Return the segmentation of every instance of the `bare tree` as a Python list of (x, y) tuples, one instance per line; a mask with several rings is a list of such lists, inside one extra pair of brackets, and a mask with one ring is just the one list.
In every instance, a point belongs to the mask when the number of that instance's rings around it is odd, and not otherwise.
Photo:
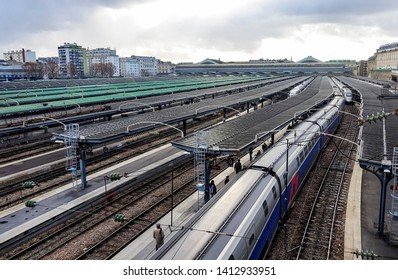
[(76, 77), (77, 75), (77, 68), (75, 64), (71, 62), (72, 63), (68, 63), (68, 72), (71, 77)]
[(31, 78), (37, 79), (42, 78), (43, 78), (44, 74), (44, 67), (42, 63), (28, 62), (23, 65), (23, 66), (25, 73)]
[(105, 66), (105, 73), (106, 77), (112, 77), (114, 74), (114, 67), (112, 63), (106, 63)]
[(114, 67), (112, 63), (94, 63), (96, 64), (92, 64), (90, 68), (90, 73), (92, 76), (101, 77), (112, 77), (114, 73)]
[(47, 62), (46, 69), (46, 73), (47, 71), (48, 78), (53, 79), (53, 78), (57, 78), (59, 73), (59, 67), (57, 63), (53, 60), (51, 59)]

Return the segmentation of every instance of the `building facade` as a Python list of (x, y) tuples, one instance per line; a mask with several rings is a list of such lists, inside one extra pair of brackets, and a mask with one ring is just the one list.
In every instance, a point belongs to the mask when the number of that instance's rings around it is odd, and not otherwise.
[(140, 64), (138, 60), (139, 59), (134, 59), (130, 57), (125, 57), (127, 58), (120, 58), (120, 75), (123, 77), (140, 77)]
[(159, 70), (158, 66), (160, 61), (154, 57), (138, 56), (133, 55), (130, 57), (124, 58), (120, 58), (120, 75), (124, 77), (140, 77), (153, 76), (157, 75)]
[(139, 61), (140, 67), (140, 76), (142, 77), (149, 76), (153, 76), (157, 75), (159, 59), (154, 58), (156, 57), (138, 56), (132, 55), (131, 58), (136, 59)]
[(58, 47), (59, 67), (60, 75), (64, 77), (85, 77), (88, 73), (88, 69), (87, 62), (86, 49), (79, 46), (75, 43), (64, 43), (64, 45)]
[(5, 61), (13, 61), (22, 63), (31, 62), (36, 62), (36, 54), (35, 52), (30, 50), (25, 50), (23, 47), (21, 50), (11, 51), (2, 54)]
[(90, 76), (104, 76), (103, 73), (98, 73), (98, 69), (107, 68), (107, 66), (111, 66), (113, 71), (111, 71), (111, 76), (116, 77), (120, 77), (120, 69), (119, 56), (117, 56), (116, 51), (109, 48), (96, 48), (98, 49), (87, 50), (87, 63)]
[(157, 73), (161, 75), (174, 74), (175, 72), (175, 65), (170, 62), (166, 62), (160, 61), (158, 63), (158, 69)]
[(376, 68), (383, 69), (398, 69), (398, 42), (393, 42), (395, 43), (386, 44), (379, 47), (376, 52)]
[(369, 58), (367, 63), (368, 67), (367, 66), (368, 77), (376, 79), (387, 80), (392, 80), (393, 78), (392, 72), (398, 70), (398, 41), (393, 43), (385, 44), (380, 46), (376, 51), (374, 55)]
[(28, 77), (27, 73), (26, 72), (23, 67), (22, 63), (18, 63), (13, 61), (10, 61), (0, 60), (0, 81), (9, 81), (17, 79), (27, 79)]
[(352, 74), (354, 75), (358, 75), (358, 64), (355, 60), (345, 59), (335, 59), (327, 61), (329, 63), (339, 63), (344, 64), (346, 68), (348, 68), (352, 69)]
[(357, 75), (360, 76), (367, 77), (368, 75), (368, 61), (364, 60), (360, 60), (362, 61), (359, 61), (358, 66)]

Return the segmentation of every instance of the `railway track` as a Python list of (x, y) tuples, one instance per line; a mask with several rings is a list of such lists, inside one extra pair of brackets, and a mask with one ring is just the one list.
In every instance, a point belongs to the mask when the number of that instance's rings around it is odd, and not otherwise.
[[(113, 219), (114, 215), (120, 213), (126, 213), (130, 211), (137, 205), (143, 204), (144, 205), (149, 202), (142, 202), (149, 196), (162, 197), (162, 193), (170, 192), (170, 187), (167, 186), (171, 183), (171, 178), (165, 171), (154, 176), (150, 179), (138, 184), (132, 183), (119, 193), (110, 193), (103, 201), (99, 201), (97, 205), (88, 210), (76, 212), (76, 216), (69, 219), (59, 227), (50, 228), (46, 233), (40, 236), (36, 237), (37, 240), (31, 244), (25, 243), (21, 251), (17, 249), (7, 258), (12, 259), (42, 259), (53, 254), (62, 247), (64, 248), (78, 239), (83, 239), (83, 244), (92, 241), (98, 240), (98, 236), (102, 234), (98, 228), (104, 228), (104, 223), (108, 223), (108, 227), (117, 227), (121, 224), (114, 223)], [(178, 182), (181, 176), (188, 176), (185, 174), (190, 173), (192, 167), (191, 160), (186, 160), (175, 170), (175, 182)], [(71, 258), (70, 253), (64, 253), (64, 259)], [(95, 234), (97, 238), (87, 237), (87, 233), (89, 235)], [(84, 238), (80, 237), (86, 235)]]
[[(32, 246), (32, 248), (27, 250), (23, 249), (18, 254), (18, 250), (21, 250), (21, 242), (17, 240), (16, 243), (19, 245), (12, 245), (7, 248), (19, 248), (14, 255), (9, 258), (14, 259), (27, 259), (46, 258), (46, 256), (41, 254), (47, 251), (46, 247), (55, 247), (50, 244), (62, 244), (63, 242), (59, 240), (55, 239), (55, 242), (47, 241), (43, 241), (47, 238), (43, 238), (36, 232), (30, 239), (28, 243), (33, 243), (32, 245), (28, 245), (24, 242), (23, 246), (28, 247)], [(51, 235), (54, 231), (54, 235), (61, 236), (59, 235), (66, 236), (67, 239), (72, 237), (74, 232), (81, 232), (82, 229), (86, 227), (87, 222), (76, 222), (75, 227), (72, 231), (67, 230), (65, 223), (59, 224), (59, 222), (54, 222), (45, 232), (46, 235)], [(145, 152), (146, 149), (153, 149), (156, 146), (164, 144), (164, 141), (169, 142), (175, 133), (172, 130), (168, 138), (164, 138), (162, 133), (162, 138), (156, 140), (162, 143), (153, 143), (155, 142), (148, 143), (148, 139), (144, 140), (148, 146), (147, 148), (144, 148), (142, 142), (137, 149), (136, 153), (140, 153)], [(189, 129), (196, 129), (199, 127), (206, 126), (212, 123), (220, 121), (218, 117), (213, 117), (204, 122), (202, 122), (195, 126), (190, 127)], [(86, 215), (77, 211), (75, 212), (71, 211), (70, 215), (76, 220), (80, 220), (80, 216), (83, 219), (87, 219)], [(97, 215), (92, 215), (93, 211), (101, 211), (101, 197), (98, 201), (99, 205), (99, 209), (95, 208), (89, 210), (90, 218), (87, 220), (94, 220), (93, 217), (97, 217)], [(115, 209), (111, 202), (111, 198), (108, 194), (107, 206)], [(163, 173), (159, 172), (158, 177), (167, 177), (167, 172), (170, 173), (170, 170), (166, 171)], [(125, 157), (120, 157), (120, 154), (116, 154), (118, 161), (122, 161), (126, 159)], [(107, 220), (112, 220), (111, 216), (116, 214), (109, 210), (104, 212), (111, 213)], [(173, 198), (175, 202), (179, 201), (176, 193)], [(191, 171), (190, 180), (194, 179)], [(192, 193), (193, 189), (191, 184), (189, 188)], [(101, 217), (106, 215), (105, 214), (103, 213), (98, 215)], [(102, 168), (104, 168), (104, 163), (102, 162), (101, 163)], [(192, 161), (188, 163), (192, 168)], [(49, 189), (46, 189), (41, 192), (49, 191)], [(112, 196), (119, 197), (118, 195), (112, 194)], [(27, 195), (31, 197), (32, 193)], [(51, 245), (42, 245), (45, 243)], [(5, 249), (6, 252), (11, 249)], [(105, 160), (102, 156), (102, 161)], [(106, 167), (112, 164), (107, 164)], [(167, 202), (162, 203), (167, 205)], [(129, 200), (132, 201), (131, 197)], [(227, 165), (225, 162), (225, 167)], [(47, 255), (51, 253), (45, 254)], [(70, 178), (66, 179), (69, 180)], [(68, 227), (72, 228), (71, 226)]]
[[(192, 159), (188, 159), (175, 167), (173, 176), (167, 171), (152, 177), (148, 181), (126, 187), (125, 191), (111, 195), (92, 209), (81, 212), (75, 217), (58, 226), (48, 229), (45, 233), (18, 247), (5, 255), (5, 259), (110, 259), (147, 228), (153, 226), (154, 222), (170, 210), (173, 202), (173, 208), (197, 190), (193, 186), (193, 176)], [(114, 221), (115, 214), (122, 214), (126, 217), (124, 223), (118, 223)], [(222, 162), (223, 166), (227, 168), (227, 162)]]
[[(24, 201), (28, 197), (36, 196), (56, 188), (61, 185), (65, 184), (71, 180), (70, 173), (65, 168), (65, 163), (60, 163), (58, 168), (56, 167), (51, 170), (51, 172), (46, 172), (31, 176), (27, 179), (20, 180), (9, 185), (6, 185), (0, 188), (0, 195), (9, 203), (5, 204), (0, 202), (0, 209), (8, 207), (12, 205), (13, 201), (9, 198), (8, 201), (6, 196), (15, 196), (15, 192), (21, 194), (16, 196), (16, 202)], [(144, 138), (127, 145), (121, 149), (109, 151), (107, 155), (100, 153), (86, 160), (86, 170), (87, 174), (97, 171), (123, 161), (154, 148), (158, 147), (167, 143), (174, 137), (178, 137), (179, 136), (175, 133), (171, 131), (165, 134), (161, 140), (153, 136), (148, 138)], [(32, 189), (22, 189), (21, 186), (24, 181), (32, 181), (36, 182), (40, 185)]]
[[(355, 159), (356, 145), (347, 141), (332, 137), (331, 141), (322, 154), (318, 162), (296, 200), (294, 207), (290, 211), (284, 225), (278, 231), (267, 259), (298, 259), (311, 260), (344, 259), (344, 234), (346, 201), (353, 163)], [(357, 132), (356, 118), (344, 114), (342, 124), (335, 135), (356, 142)], [(356, 106), (346, 106), (346, 112), (356, 114)]]
[[(296, 259), (314, 259), (327, 260), (332, 258), (332, 249), (338, 249), (345, 242), (340, 236), (336, 235), (339, 229), (344, 231), (344, 224), (345, 220), (341, 212), (345, 212), (346, 200), (348, 188), (344, 186), (350, 180), (346, 180), (350, 177), (349, 168), (349, 164), (353, 159), (354, 144), (346, 141), (340, 140), (336, 148), (337, 152), (334, 153), (332, 158), (320, 185), (309, 215), (297, 255)], [(355, 140), (356, 134), (351, 123), (345, 127), (344, 139)]]
[(59, 144), (54, 143), (48, 140), (49, 141), (41, 141), (36, 143), (32, 143), (16, 147), (0, 149), (0, 165), (5, 164), (9, 162), (23, 159), (27, 157), (37, 155), (46, 152), (52, 151), (59, 148)]
[[(0, 211), (14, 205), (25, 201), (33, 196), (37, 196), (57, 188), (62, 185), (67, 184), (71, 180), (70, 175), (65, 169), (64, 164), (60, 163), (58, 168), (54, 168), (49, 172), (43, 172), (37, 175), (29, 176), (29, 178), (22, 178), (10, 184), (2, 183), (4, 185), (0, 189)], [(155, 136), (141, 137), (141, 139), (136, 139), (129, 144), (125, 145), (122, 149), (110, 150), (108, 155), (100, 154), (94, 156), (88, 159), (86, 163), (86, 168), (87, 174), (100, 170), (126, 160), (137, 155), (165, 144), (178, 137), (180, 135), (173, 130), (169, 130), (162, 133), (162, 138)], [(206, 122), (195, 124), (189, 124), (187, 131), (189, 132), (215, 123), (221, 120), (221, 117), (210, 117)], [(37, 182), (38, 185), (31, 189), (23, 189), (22, 184), (27, 181), (32, 181)]]

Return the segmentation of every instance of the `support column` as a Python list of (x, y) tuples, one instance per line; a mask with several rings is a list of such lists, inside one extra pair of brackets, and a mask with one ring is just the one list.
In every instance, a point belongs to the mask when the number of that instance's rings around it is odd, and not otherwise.
[(372, 173), (379, 179), (381, 188), (380, 191), (379, 214), (378, 217), (378, 228), (377, 232), (380, 237), (384, 237), (384, 232), (385, 210), (386, 200), (387, 186), (388, 182), (393, 178), (391, 171), (391, 164), (387, 163), (382, 163), (369, 160), (365, 160), (359, 159), (360, 167)]
[(207, 203), (209, 201), (210, 197), (209, 182), (210, 184), (210, 162), (207, 157), (205, 161), (205, 172), (204, 176), (205, 180), (205, 185), (204, 202)]
[(85, 147), (81, 144), (79, 144), (80, 158), (80, 166), (81, 184), (81, 188), (82, 190), (86, 188), (87, 186), (86, 171), (85, 167), (86, 155)]
[(186, 135), (187, 125), (187, 121), (185, 120), (183, 120), (183, 128), (182, 129), (184, 138)]
[(384, 236), (384, 228), (385, 212), (386, 198), (387, 188), (387, 184), (389, 180), (388, 175), (390, 173), (385, 171), (387, 170), (383, 170), (383, 174), (382, 176), (378, 176), (381, 182), (380, 201), (378, 229), (378, 232), (379, 236)]

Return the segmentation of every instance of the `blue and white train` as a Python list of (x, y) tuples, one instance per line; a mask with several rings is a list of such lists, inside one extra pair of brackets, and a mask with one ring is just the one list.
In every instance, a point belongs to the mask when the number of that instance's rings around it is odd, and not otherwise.
[(207, 203), (203, 206), (193, 218), (188, 222), (153, 255), (150, 259), (204, 259), (211, 260), (222, 259), (226, 260), (249, 259), (257, 260), (265, 258), (281, 221), (291, 207), (297, 194), (305, 181), (322, 148), (339, 125), (341, 117), (339, 110), (343, 109), (345, 102), (341, 96), (337, 96), (322, 111), (318, 111), (291, 130), (268, 150), (259, 157), (245, 170), (239, 173)]
[(296, 95), (300, 93), (305, 90), (310, 83), (314, 80), (314, 77), (310, 77), (295, 87), (291, 90), (289, 92), (289, 97), (295, 96)]
[(346, 105), (347, 104), (353, 104), (354, 102), (352, 90), (347, 87), (341, 82), (335, 78), (333, 76), (332, 80), (333, 82), (337, 87), (341, 93), (344, 97)]
[(343, 90), (343, 95), (345, 99), (345, 103), (348, 104), (353, 104), (354, 102), (353, 97), (352, 90), (346, 87), (343, 87), (342, 92)]

